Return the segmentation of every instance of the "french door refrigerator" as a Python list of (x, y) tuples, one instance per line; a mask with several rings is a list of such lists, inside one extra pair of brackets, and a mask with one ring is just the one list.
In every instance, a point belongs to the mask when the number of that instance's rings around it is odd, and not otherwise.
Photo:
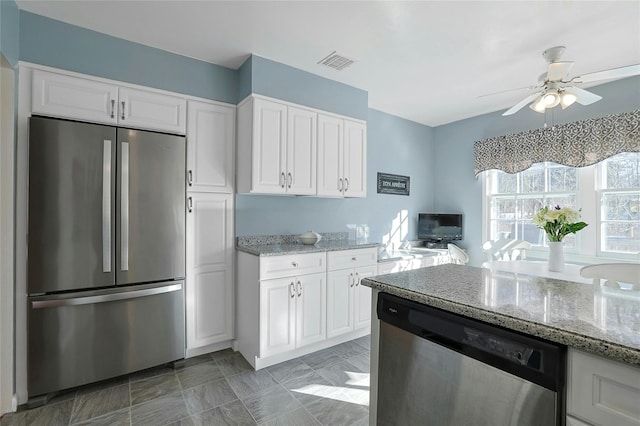
[(28, 394), (35, 405), (49, 393), (113, 377), (184, 358), (185, 351), (184, 294), (185, 260), (185, 166), (186, 145), (184, 137), (41, 117), (31, 117), (29, 125), (29, 182), (27, 287), (28, 295)]

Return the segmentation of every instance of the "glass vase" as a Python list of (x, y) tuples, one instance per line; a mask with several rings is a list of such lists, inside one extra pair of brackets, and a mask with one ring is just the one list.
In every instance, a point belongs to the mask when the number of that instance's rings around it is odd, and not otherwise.
[(563, 272), (565, 263), (564, 258), (564, 252), (563, 248), (564, 244), (563, 242), (549, 242), (549, 249), (548, 270), (555, 272)]

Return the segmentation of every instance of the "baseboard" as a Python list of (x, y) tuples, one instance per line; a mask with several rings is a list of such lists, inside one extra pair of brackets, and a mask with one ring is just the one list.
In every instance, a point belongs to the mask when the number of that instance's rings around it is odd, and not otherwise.
[(232, 340), (217, 343), (196, 348), (186, 348), (186, 354), (185, 358), (190, 358), (202, 355), (213, 352), (215, 352), (232, 347)]

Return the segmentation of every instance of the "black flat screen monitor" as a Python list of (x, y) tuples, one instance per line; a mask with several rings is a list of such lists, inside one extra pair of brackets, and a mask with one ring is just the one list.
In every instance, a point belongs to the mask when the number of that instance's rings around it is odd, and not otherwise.
[(429, 241), (454, 241), (463, 239), (462, 214), (419, 213), (418, 220), (418, 239)]

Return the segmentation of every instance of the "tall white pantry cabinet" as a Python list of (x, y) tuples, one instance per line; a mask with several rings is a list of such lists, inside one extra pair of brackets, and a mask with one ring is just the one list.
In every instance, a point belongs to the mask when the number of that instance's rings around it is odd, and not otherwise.
[(187, 358), (229, 347), (234, 336), (234, 249), (233, 238), (234, 168), (235, 108), (218, 103), (189, 100), (187, 106), (187, 195), (186, 294)]

